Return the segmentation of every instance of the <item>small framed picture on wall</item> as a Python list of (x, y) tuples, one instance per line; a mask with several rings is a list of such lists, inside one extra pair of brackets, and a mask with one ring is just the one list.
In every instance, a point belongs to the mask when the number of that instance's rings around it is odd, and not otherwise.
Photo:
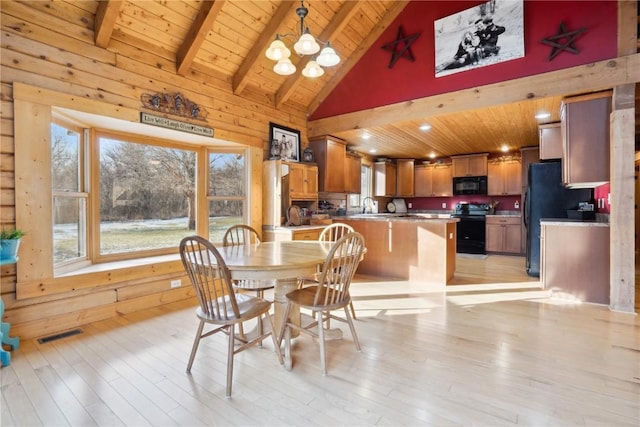
[(273, 123), (270, 123), (270, 139), (271, 143), (270, 148), (270, 159), (281, 159), (287, 161), (300, 162), (300, 132), (297, 130)]

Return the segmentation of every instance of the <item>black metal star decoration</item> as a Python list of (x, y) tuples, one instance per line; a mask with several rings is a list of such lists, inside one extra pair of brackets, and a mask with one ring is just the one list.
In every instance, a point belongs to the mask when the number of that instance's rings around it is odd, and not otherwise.
[(410, 47), (420, 35), (419, 33), (408, 36), (405, 36), (403, 29), (399, 27), (396, 39), (395, 41), (383, 45), (382, 48), (392, 53), (388, 67), (391, 69), (400, 58), (404, 57), (412, 62), (415, 61), (413, 54)]
[(566, 51), (577, 55), (580, 51), (575, 47), (574, 42), (581, 34), (587, 30), (586, 27), (571, 31), (567, 31), (565, 24), (561, 21), (558, 34), (541, 40), (541, 43), (552, 46), (552, 50), (549, 56), (549, 61), (550, 61), (563, 51)]

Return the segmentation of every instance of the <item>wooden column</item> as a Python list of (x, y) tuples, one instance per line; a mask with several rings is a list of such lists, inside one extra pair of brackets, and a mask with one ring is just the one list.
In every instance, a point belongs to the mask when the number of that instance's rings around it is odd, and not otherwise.
[[(635, 294), (635, 284), (634, 235), (628, 230), (634, 230), (635, 222), (634, 214), (635, 176), (634, 168), (635, 148), (635, 84), (614, 87), (610, 123), (610, 191), (611, 197), (610, 234), (610, 306), (612, 310), (634, 312)], [(637, 1), (620, 0), (618, 4), (618, 57), (635, 53), (637, 40)]]

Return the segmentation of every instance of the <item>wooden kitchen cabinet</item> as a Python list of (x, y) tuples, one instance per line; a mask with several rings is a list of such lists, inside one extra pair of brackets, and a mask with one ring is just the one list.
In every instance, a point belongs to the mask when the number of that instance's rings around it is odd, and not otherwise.
[(376, 162), (374, 165), (374, 196), (387, 197), (392, 197), (396, 196), (397, 168), (395, 164), (390, 162)]
[(353, 194), (360, 194), (361, 190), (362, 172), (361, 158), (359, 155), (351, 154), (347, 151), (345, 159), (345, 192)]
[(414, 197), (429, 197), (433, 195), (433, 172), (434, 168), (430, 165), (416, 165), (414, 169)]
[(520, 254), (521, 250), (521, 216), (487, 216), (486, 221), (486, 250), (489, 252), (494, 252), (516, 254)]
[(322, 225), (323, 226), (310, 226), (288, 227), (280, 227), (267, 229), (263, 229), (263, 241), (280, 241), (303, 240), (312, 240), (317, 241), (321, 233), (326, 226)]
[(435, 164), (433, 171), (433, 195), (440, 197), (449, 197), (453, 196), (452, 171), (451, 165), (447, 164)]
[(486, 176), (488, 172), (487, 170), (488, 164), (487, 166), (488, 153), (483, 153), (481, 154), (477, 154), (458, 156), (452, 157), (452, 177), (481, 176)]
[(428, 165), (416, 165), (414, 171), (414, 197), (449, 197), (453, 195), (452, 182), (452, 169), (450, 164), (430, 164)]
[(282, 225), (288, 208), (293, 203), (312, 209), (317, 208), (318, 193), (317, 188), (317, 166), (295, 162), (285, 162), (281, 160), (266, 160), (263, 165), (263, 178), (262, 182), (263, 188), (262, 214), (263, 226), (272, 227), (278, 227)]
[(487, 185), (488, 195), (520, 195), (522, 190), (521, 185), (521, 166), (520, 159), (497, 159), (488, 162), (488, 181)]
[(346, 150), (346, 143), (343, 141), (327, 137), (321, 139), (310, 141), (310, 147), (313, 149), (314, 159), (318, 166), (318, 191), (323, 192), (333, 192), (340, 193), (345, 192)]
[(318, 198), (318, 167), (314, 165), (309, 165), (301, 163), (288, 163), (289, 167), (288, 192), (290, 200), (314, 200)]
[(544, 160), (561, 159), (563, 148), (562, 138), (561, 123), (553, 123), (541, 125), (538, 126), (539, 134), (539, 156), (540, 160)]
[(569, 222), (548, 220), (541, 222), (540, 247), (540, 282), (543, 288), (564, 296), (569, 295), (581, 301), (608, 305), (610, 301), (610, 229), (608, 223), (584, 222)]
[(564, 185), (570, 188), (592, 188), (609, 181), (609, 157), (610, 117), (612, 108), (611, 101), (612, 91), (606, 91), (597, 93), (566, 98), (562, 101), (561, 114), (561, 127), (563, 146), (563, 154), (562, 161)]
[(397, 169), (397, 184), (396, 195), (400, 197), (414, 197), (414, 159), (398, 159), (396, 163)]

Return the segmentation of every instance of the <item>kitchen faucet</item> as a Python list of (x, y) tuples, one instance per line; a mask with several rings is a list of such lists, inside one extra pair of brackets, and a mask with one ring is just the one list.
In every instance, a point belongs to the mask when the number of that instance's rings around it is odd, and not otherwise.
[(372, 210), (372, 205), (374, 201), (373, 197), (368, 196), (363, 199), (363, 208), (362, 213), (364, 214), (366, 213), (367, 205), (366, 203), (368, 199), (369, 200), (371, 201), (370, 208), (370, 213)]

